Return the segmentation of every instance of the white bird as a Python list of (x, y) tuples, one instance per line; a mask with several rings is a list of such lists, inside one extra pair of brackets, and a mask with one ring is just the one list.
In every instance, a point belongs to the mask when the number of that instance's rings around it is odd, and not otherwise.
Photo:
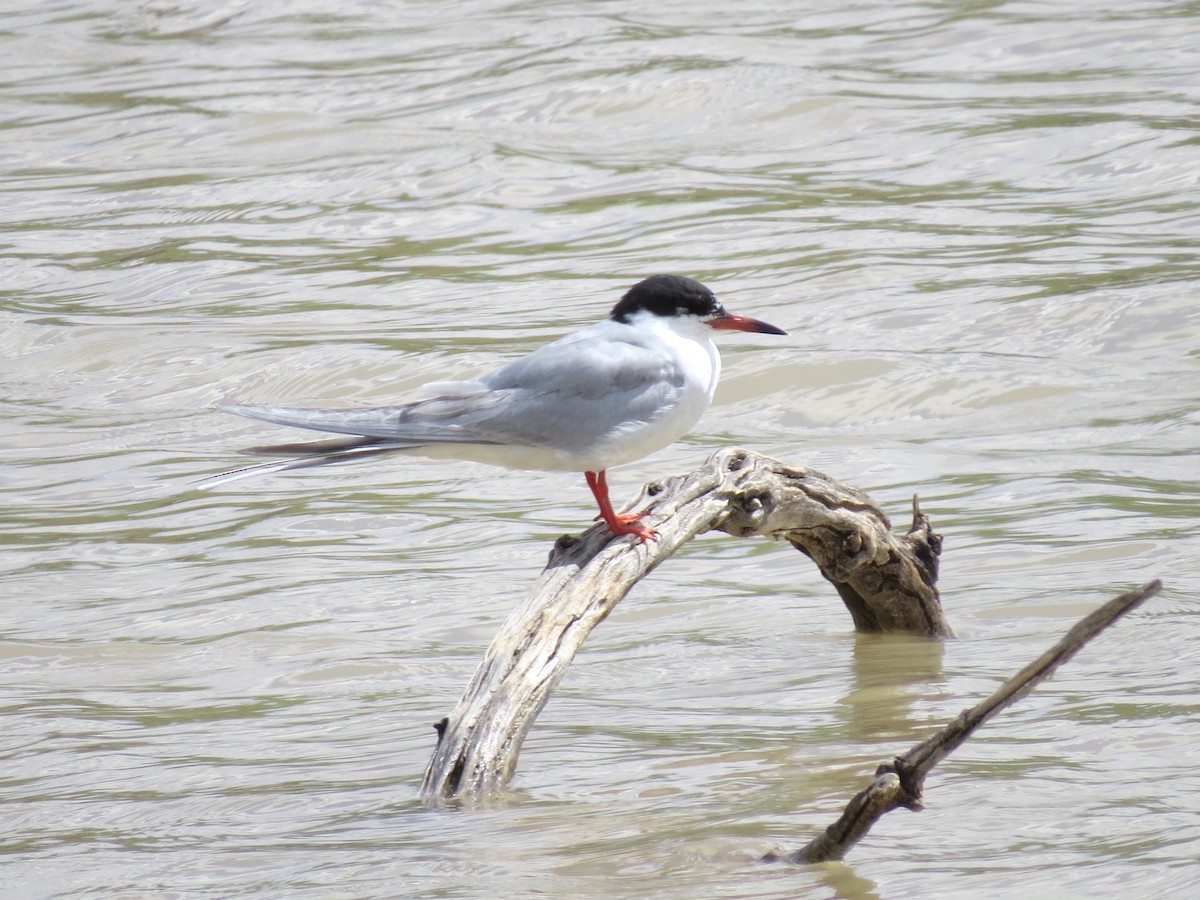
[(640, 523), (641, 513), (614, 513), (608, 494), (606, 470), (660, 450), (690, 431), (712, 400), (720, 376), (720, 357), (711, 339), (713, 329), (784, 335), (785, 331), (761, 321), (728, 313), (705, 285), (679, 275), (654, 275), (631, 287), (605, 320), (565, 336), (472, 381), (431, 383), (424, 390), (432, 396), (400, 405), (353, 409), (302, 408), (221, 403), (224, 411), (267, 422), (351, 436), (334, 440), (247, 448), (242, 452), (291, 457), (212, 476), (201, 483), (210, 487), (253, 474), (267, 473), (400, 452), (430, 457), (478, 461), (518, 469), (583, 472), (607, 526), (614, 535), (632, 534), (644, 541), (656, 539), (655, 531)]

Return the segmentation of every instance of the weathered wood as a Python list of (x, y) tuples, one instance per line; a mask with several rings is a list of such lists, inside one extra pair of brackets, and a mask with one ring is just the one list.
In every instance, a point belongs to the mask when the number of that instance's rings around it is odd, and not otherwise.
[(421, 792), (428, 801), (483, 799), (503, 788), (512, 776), (525, 735), (590, 631), (610, 613), (633, 585), (697, 534), (716, 529), (737, 536), (762, 535), (786, 540), (810, 557), (837, 589), (860, 631), (901, 631), (937, 637), (951, 636), (935, 586), (941, 541), (914, 503), (914, 523), (907, 535), (894, 535), (887, 517), (866, 494), (810, 469), (789, 465), (746, 450), (728, 449), (714, 453), (698, 471), (647, 487), (639, 500), (652, 499), (646, 520), (658, 532), (658, 541), (642, 542), (629, 537), (615, 538), (601, 525), (577, 537), (560, 537), (539, 580), (503, 625), (453, 713), (438, 725), (438, 744), (426, 772)]
[(1089, 642), (1121, 617), (1160, 591), (1162, 583), (1156, 580), (1108, 602), (1082, 619), (1053, 647), (1008, 680), (984, 701), (965, 711), (935, 735), (877, 769), (869, 785), (852, 798), (840, 818), (804, 847), (783, 858), (771, 853), (764, 860), (811, 863), (842, 859), (850, 848), (865, 836), (876, 821), (889, 811), (901, 807), (916, 811), (923, 809), (923, 789), (925, 777), (942, 760), (961, 745), (980, 727), (995, 715), (1026, 695)]

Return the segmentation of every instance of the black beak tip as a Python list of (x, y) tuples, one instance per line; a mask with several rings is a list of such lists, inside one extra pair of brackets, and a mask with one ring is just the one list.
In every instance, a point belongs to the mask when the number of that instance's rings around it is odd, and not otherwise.
[(726, 313), (708, 320), (707, 324), (711, 327), (718, 330), (732, 330), (755, 333), (779, 335), (787, 335), (786, 331), (763, 321), (748, 317)]

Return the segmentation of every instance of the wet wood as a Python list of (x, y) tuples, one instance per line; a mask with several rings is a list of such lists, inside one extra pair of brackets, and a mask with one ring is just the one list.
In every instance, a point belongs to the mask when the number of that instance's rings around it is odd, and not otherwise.
[(904, 808), (916, 811), (922, 810), (924, 781), (929, 772), (991, 718), (1026, 695), (1097, 636), (1123, 616), (1160, 591), (1161, 583), (1155, 580), (1138, 589), (1115, 598), (1082, 619), (1053, 647), (1016, 674), (984, 701), (963, 712), (938, 733), (878, 769), (868, 785), (851, 799), (840, 818), (804, 847), (786, 856), (768, 855), (766, 861), (782, 860), (793, 863), (814, 863), (842, 859), (848, 850), (864, 837), (877, 820), (893, 809)]
[(715, 529), (740, 537), (763, 536), (786, 541), (811, 558), (845, 603), (858, 630), (866, 632), (898, 631), (937, 637), (951, 637), (936, 588), (941, 540), (914, 501), (912, 527), (904, 536), (893, 532), (889, 518), (866, 494), (814, 470), (790, 465), (746, 450), (728, 449), (715, 453), (698, 471), (647, 487), (634, 508), (650, 503), (645, 521), (658, 532), (658, 541), (642, 542), (628, 536), (615, 538), (601, 525), (579, 536), (559, 538), (538, 581), (504, 624), (452, 714), (438, 724), (438, 743), (425, 775), (421, 793), (429, 802), (481, 800), (493, 796), (511, 780), (525, 735), (589, 633), (612, 611), (633, 585), (698, 534)]

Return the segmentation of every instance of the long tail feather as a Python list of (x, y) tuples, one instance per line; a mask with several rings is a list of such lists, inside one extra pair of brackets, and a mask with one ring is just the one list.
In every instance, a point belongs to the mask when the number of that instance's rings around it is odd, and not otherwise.
[(347, 437), (317, 441), (303, 441), (292, 443), (242, 448), (239, 452), (250, 455), (271, 456), (311, 456), (335, 454), (386, 443), (392, 443), (379, 439), (356, 437)]
[[(221, 403), (219, 409), (266, 422), (348, 435), (347, 437), (319, 441), (252, 447), (241, 451), (252, 454), (290, 457), (278, 461), (247, 466), (205, 478), (195, 483), (202, 488), (211, 488), (250, 476), (324, 465), (417, 448), (431, 443), (474, 444), (492, 443), (455, 425), (421, 422), (400, 426), (397, 421), (406, 407), (383, 407), (345, 410), (331, 409), (259, 406), (233, 403)], [(461, 398), (442, 399), (441, 403), (466, 403), (476, 395), (465, 393)]]
[(243, 452), (256, 455), (283, 455), (298, 454), (289, 458), (247, 466), (204, 478), (194, 483), (200, 489), (209, 489), (251, 476), (312, 467), (372, 457), (420, 446), (410, 443), (385, 441), (377, 439), (350, 438), (315, 442), (275, 445), (246, 448)]

